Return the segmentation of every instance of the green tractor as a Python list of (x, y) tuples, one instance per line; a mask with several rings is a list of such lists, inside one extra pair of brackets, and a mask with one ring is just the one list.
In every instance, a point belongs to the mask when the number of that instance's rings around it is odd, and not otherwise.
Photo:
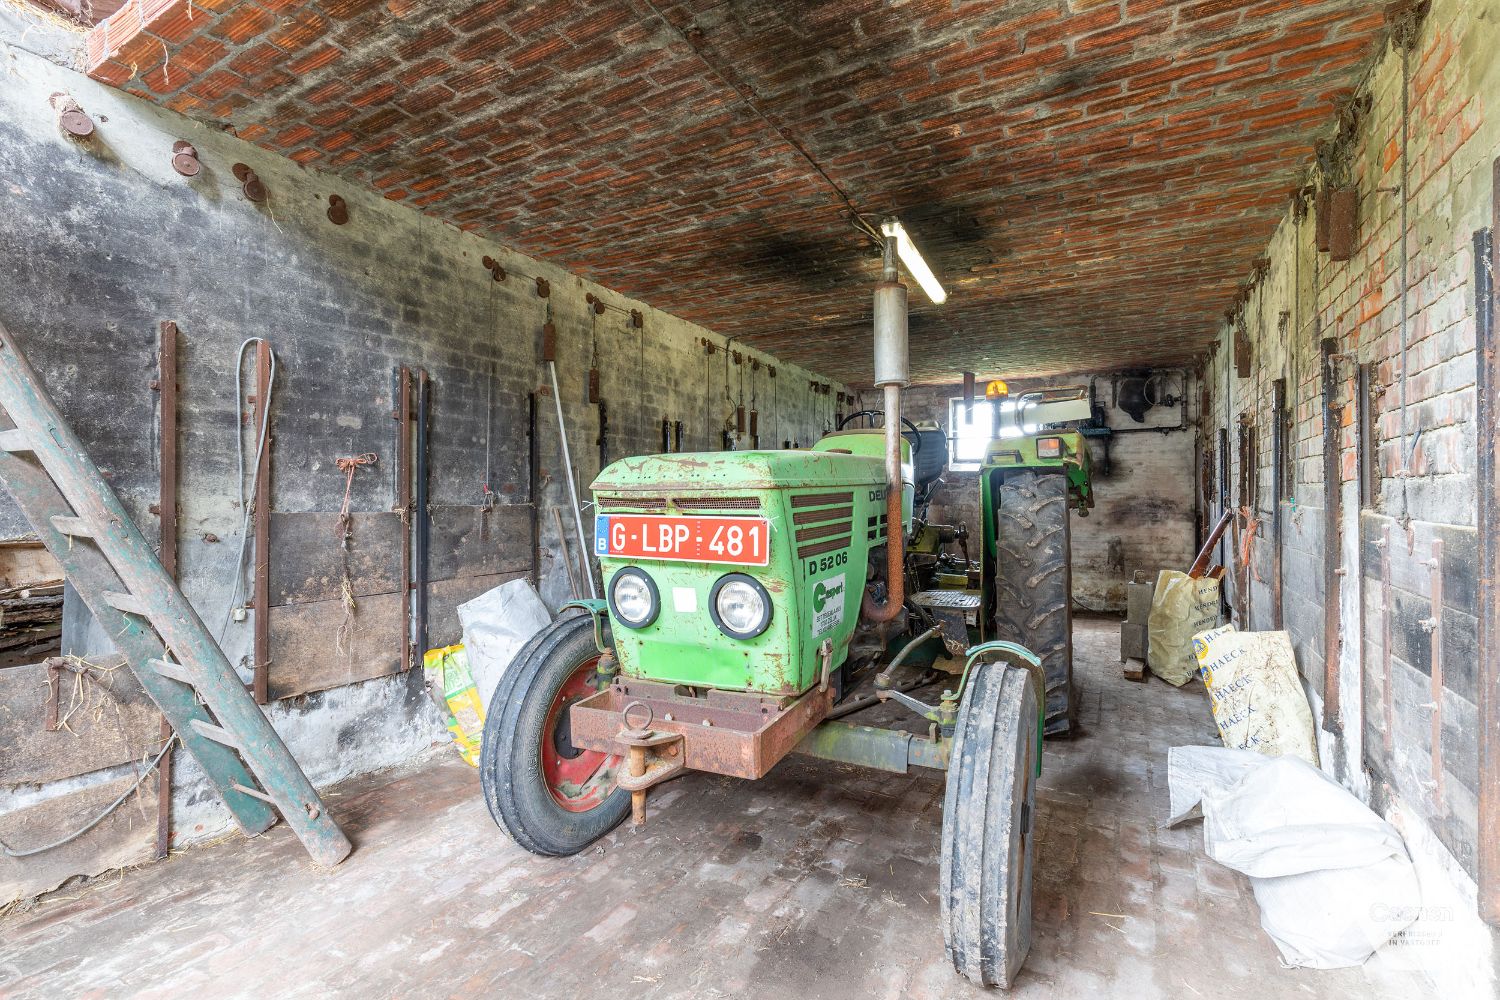
[[(579, 853), (630, 815), (644, 824), (648, 789), (693, 770), (757, 780), (792, 752), (901, 773), (917, 766), (947, 770), (940, 854), (940, 908), (946, 947), (957, 971), (978, 984), (1009, 986), (1029, 949), (1035, 787), (1044, 727), (1066, 729), (1072, 708), (1068, 634), (1067, 514), (1088, 479), (1080, 441), (1068, 433), (996, 444), (981, 481), (986, 500), (985, 563), (978, 586), (916, 589), (923, 572), (906, 544), (926, 528), (912, 512), (947, 462), (931, 460), (947, 441), (897, 420), (905, 374), (905, 301), (887, 246), (887, 279), (876, 290), (876, 383), (884, 387), (888, 427), (832, 432), (809, 450), (671, 454), (620, 459), (592, 483), (596, 512), (593, 549), (601, 568), (605, 599), (579, 602), (530, 640), (503, 674), (486, 719), (480, 770), (486, 802), (497, 823), (521, 846), (542, 856)], [(926, 734), (846, 724), (851, 692), (874, 673), (874, 700), (898, 702), (926, 722)], [(934, 705), (920, 701), (894, 678), (902, 662), (936, 645), (933, 663), (953, 676)]]

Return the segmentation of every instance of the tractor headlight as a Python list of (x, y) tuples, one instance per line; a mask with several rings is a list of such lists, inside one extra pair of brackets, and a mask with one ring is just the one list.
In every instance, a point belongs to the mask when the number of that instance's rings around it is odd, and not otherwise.
[(1056, 459), (1062, 457), (1063, 443), (1061, 438), (1051, 437), (1045, 437), (1037, 439), (1036, 448), (1038, 457), (1042, 459)]
[(720, 578), (713, 587), (710, 596), (710, 610), (713, 621), (726, 636), (738, 639), (751, 639), (763, 633), (771, 621), (772, 607), (769, 595), (760, 582), (745, 574), (733, 573)]
[(643, 571), (634, 567), (627, 567), (617, 572), (612, 579), (609, 590), (609, 605), (616, 618), (623, 624), (634, 629), (646, 628), (656, 620), (660, 609), (659, 592), (653, 580)]

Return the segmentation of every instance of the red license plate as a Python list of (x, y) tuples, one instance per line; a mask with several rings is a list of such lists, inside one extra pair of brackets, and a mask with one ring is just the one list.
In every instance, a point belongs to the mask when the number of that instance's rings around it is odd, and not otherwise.
[(601, 514), (596, 517), (596, 555), (603, 556), (764, 566), (769, 562), (769, 521), (761, 517), (734, 517)]

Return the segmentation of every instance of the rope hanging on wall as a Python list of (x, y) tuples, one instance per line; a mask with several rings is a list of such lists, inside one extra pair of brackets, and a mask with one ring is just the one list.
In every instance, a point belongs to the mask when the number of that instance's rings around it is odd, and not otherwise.
[(354, 615), (358, 607), (353, 592), (348, 561), (349, 544), (352, 539), (352, 518), (350, 510), (354, 477), (359, 467), (377, 464), (378, 456), (374, 453), (364, 453), (354, 456), (335, 458), (335, 466), (346, 475), (346, 488), (336, 525), (336, 535), (340, 545), (342, 574), (340, 584), (340, 598), (344, 611), (344, 616), (336, 633), (336, 650), (341, 654), (352, 655), (352, 634)]

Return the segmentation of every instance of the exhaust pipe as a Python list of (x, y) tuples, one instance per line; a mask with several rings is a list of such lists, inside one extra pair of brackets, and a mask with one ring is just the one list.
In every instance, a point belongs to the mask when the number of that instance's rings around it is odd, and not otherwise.
[(867, 590), (862, 603), (862, 616), (871, 623), (891, 622), (902, 612), (904, 605), (904, 576), (903, 483), (901, 454), (901, 389), (909, 383), (907, 288), (898, 279), (896, 237), (887, 233), (883, 238), (883, 276), (874, 293), (874, 357), (875, 385), (884, 391), (886, 446), (886, 503), (887, 593), (884, 602), (876, 601)]

